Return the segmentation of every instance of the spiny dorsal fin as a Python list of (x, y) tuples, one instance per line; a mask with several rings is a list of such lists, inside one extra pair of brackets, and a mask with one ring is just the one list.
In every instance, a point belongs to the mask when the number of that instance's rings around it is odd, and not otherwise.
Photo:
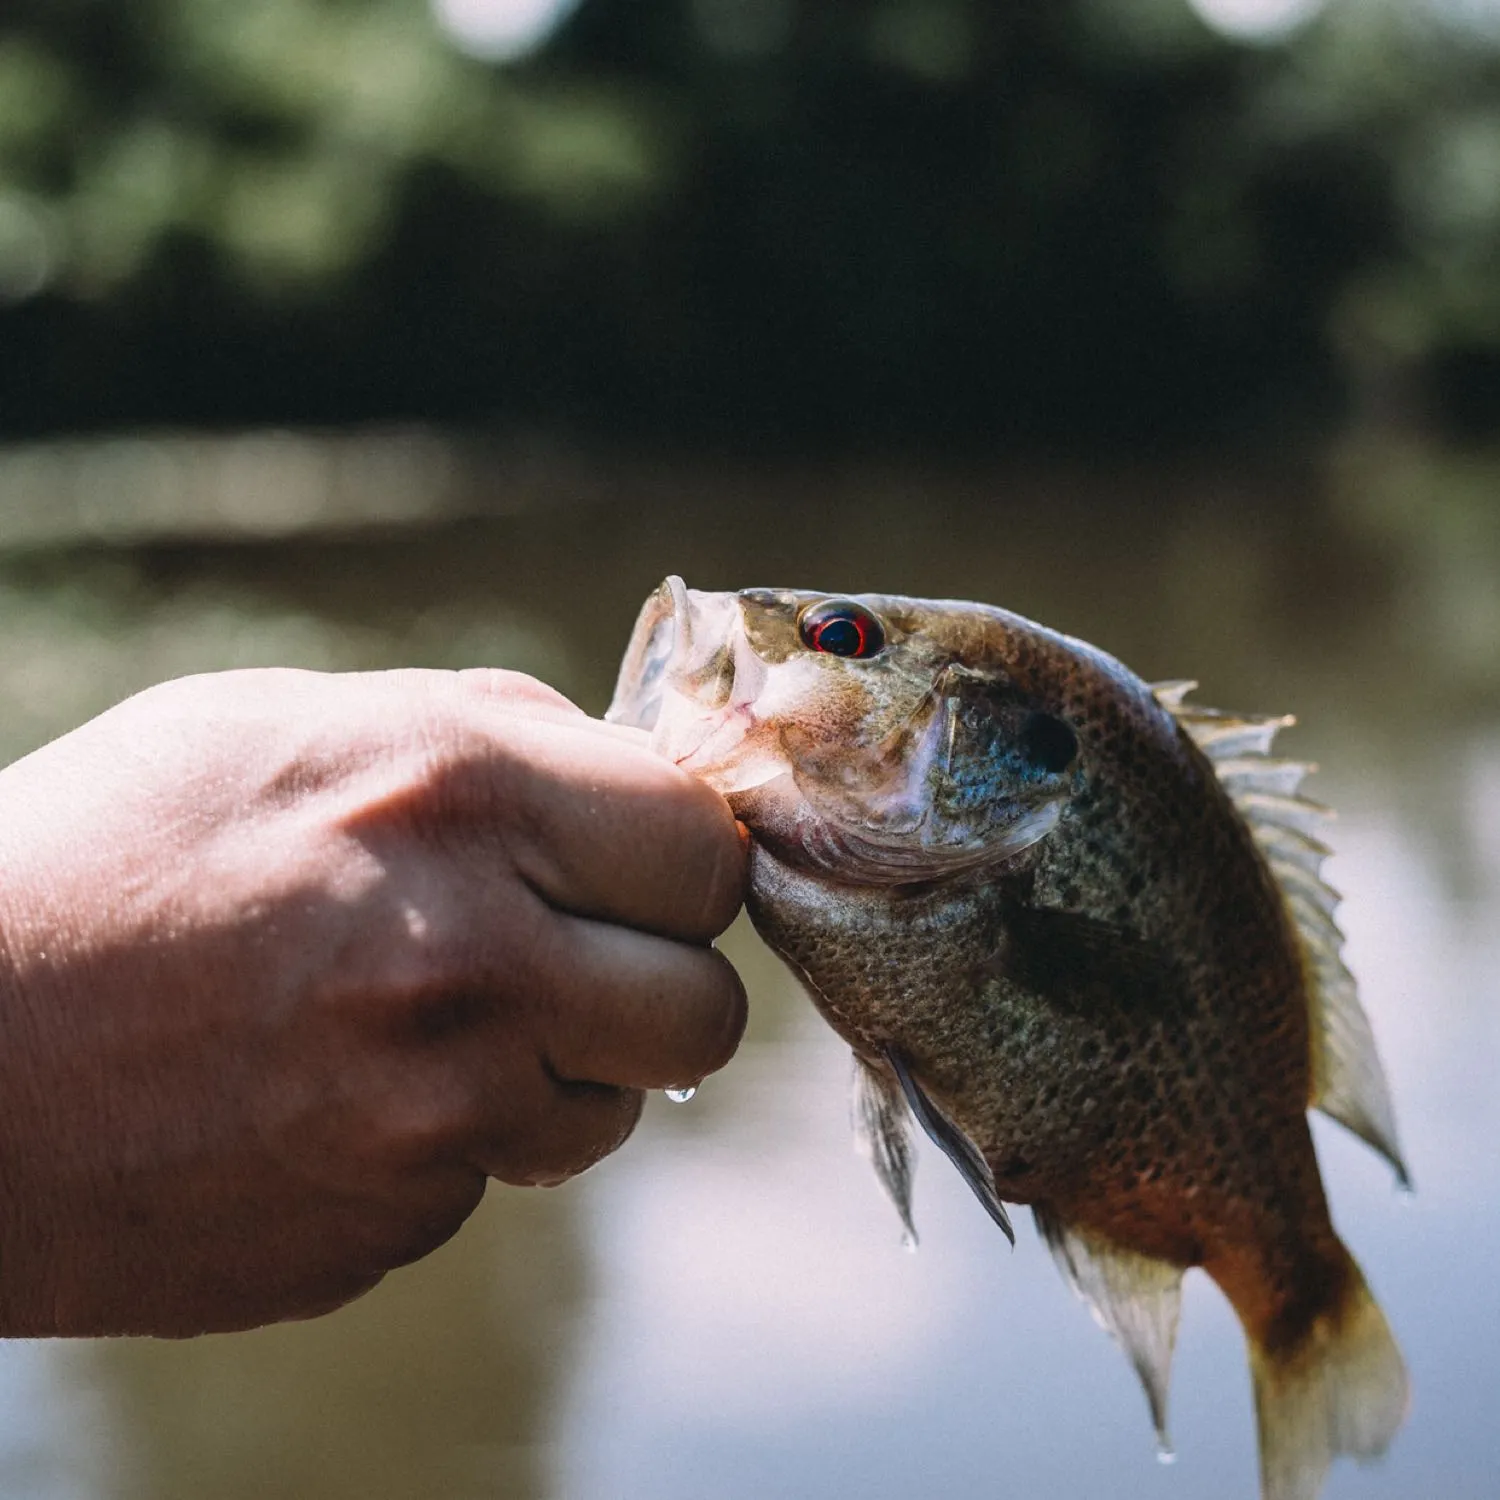
[(1036, 1225), (1068, 1283), (1127, 1354), (1145, 1389), (1162, 1457), (1169, 1460), (1172, 1452), (1167, 1430), (1167, 1407), (1170, 1370), (1180, 1313), (1182, 1268), (1125, 1249), (1068, 1224), (1043, 1204), (1032, 1206)]
[(1313, 1089), (1311, 1104), (1341, 1123), (1387, 1158), (1404, 1187), (1411, 1181), (1399, 1149), (1391, 1099), (1368, 1021), (1358, 1001), (1355, 982), (1341, 959), (1342, 935), (1333, 918), (1339, 897), (1321, 878), (1321, 864), (1330, 851), (1320, 836), (1333, 816), (1332, 811), (1298, 794), (1301, 781), (1314, 767), (1309, 763), (1273, 758), (1268, 753), (1276, 732), (1294, 722), (1291, 717), (1239, 716), (1184, 703), (1196, 683), (1176, 681), (1153, 685), (1153, 693), (1209, 759), (1267, 862), (1301, 942), (1310, 993)]

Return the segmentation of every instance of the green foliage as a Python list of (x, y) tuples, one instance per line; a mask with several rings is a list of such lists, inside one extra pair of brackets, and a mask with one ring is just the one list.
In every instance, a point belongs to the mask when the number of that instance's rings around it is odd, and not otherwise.
[(69, 294), (97, 300), (139, 274), (174, 232), (202, 237), (271, 300), (344, 274), (372, 253), (387, 233), (404, 177), (419, 163), (440, 163), (496, 192), (530, 195), (580, 220), (606, 215), (648, 183), (652, 146), (642, 110), (616, 92), (579, 83), (527, 86), (463, 57), (445, 42), (425, 9), (406, 0), (334, 5), (313, 0), (157, 0), (103, 17), (83, 3), (42, 9), (0, 44), (0, 184), (64, 227), (57, 274)]
[(12, 0), (0, 22), (0, 433), (113, 423), (481, 416), (741, 444), (1163, 442), (1326, 422), (1353, 372), (1361, 389), (1419, 373), (1500, 361), (1500, 36), (1483, 36), (1479, 0), (1336, 0), (1284, 44), (1244, 47), (1214, 36), (1182, 0), (1069, 0), (1003, 7), (974, 0), (585, 0), (541, 54), (507, 67), (464, 56), (418, 0)]

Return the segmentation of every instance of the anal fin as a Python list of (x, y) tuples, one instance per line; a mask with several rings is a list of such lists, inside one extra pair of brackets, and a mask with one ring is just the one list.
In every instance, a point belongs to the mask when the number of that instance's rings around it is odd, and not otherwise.
[(884, 1054), (898, 1081), (913, 1115), (931, 1140), (952, 1162), (987, 1212), (1014, 1246), (1015, 1236), (1008, 1214), (997, 1192), (992, 1172), (982, 1156), (970, 1140), (923, 1092), (900, 1053), (895, 1048), (887, 1047)]
[(1183, 1267), (1127, 1250), (1063, 1222), (1054, 1212), (1043, 1206), (1033, 1206), (1035, 1222), (1066, 1280), (1125, 1352), (1143, 1385), (1162, 1456), (1170, 1456), (1171, 1446), (1166, 1428), (1170, 1370), (1179, 1320)]
[(912, 1216), (913, 1151), (910, 1136), (910, 1118), (900, 1082), (891, 1068), (855, 1056), (853, 1122), (857, 1145), (871, 1163), (880, 1182), (901, 1218), (907, 1243), (914, 1248), (918, 1242)]

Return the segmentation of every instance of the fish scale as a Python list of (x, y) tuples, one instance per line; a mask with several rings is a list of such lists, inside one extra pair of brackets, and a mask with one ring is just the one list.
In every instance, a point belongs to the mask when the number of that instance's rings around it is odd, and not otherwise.
[(1331, 1223), (1306, 1116), (1315, 1104), (1382, 1152), (1406, 1181), (1385, 1079), (1331, 920), (1337, 899), (1319, 875), (1327, 811), (1299, 796), (1304, 766), (1267, 755), (1281, 720), (1234, 717), (1187, 703), (1192, 683), (1148, 685), (1107, 654), (998, 608), (961, 602), (769, 589), (699, 595), (672, 578), (642, 610), (609, 715), (651, 729), (655, 748), (721, 791), (752, 834), (750, 916), (857, 1058), (856, 1120), (876, 1171), (912, 1234), (910, 1129), (914, 1118), (948, 1156), (998, 1225), (1013, 1234), (1003, 1202), (1027, 1204), (1064, 1275), (1124, 1349), (1142, 1381), (1162, 1449), (1183, 1271), (1201, 1265), (1227, 1295), (1245, 1329), (1255, 1387), (1263, 1500), (1313, 1500), (1335, 1455), (1381, 1453), (1405, 1415), (1406, 1372), (1385, 1320)]

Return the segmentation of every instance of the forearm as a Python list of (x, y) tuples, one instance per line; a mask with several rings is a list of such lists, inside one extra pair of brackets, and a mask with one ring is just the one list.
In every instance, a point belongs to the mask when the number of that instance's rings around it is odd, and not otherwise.
[[(49, 1269), (56, 1260), (54, 1206), (39, 1189), (38, 1141), (48, 1133), (37, 1089), (40, 1062), (34, 1010), (34, 970), (47, 955), (40, 927), (31, 911), (28, 866), (16, 854), (12, 831), (0, 831), (0, 1003), (0, 1337), (45, 1336), (58, 1332)], [(5, 788), (5, 773), (0, 772), (0, 792)]]

